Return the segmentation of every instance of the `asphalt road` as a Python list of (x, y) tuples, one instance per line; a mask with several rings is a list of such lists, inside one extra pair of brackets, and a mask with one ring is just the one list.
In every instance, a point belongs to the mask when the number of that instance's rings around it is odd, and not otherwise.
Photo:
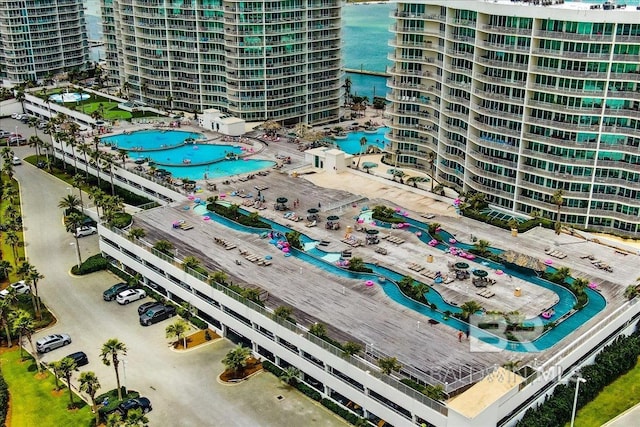
[[(120, 280), (109, 272), (101, 272), (81, 277), (70, 276), (69, 271), (76, 261), (74, 238), (64, 229), (61, 210), (57, 206), (59, 201), (69, 193), (68, 185), (27, 163), (15, 167), (15, 177), (20, 181), (27, 259), (46, 277), (39, 282), (39, 292), (45, 303), (57, 317), (57, 323), (46, 330), (37, 332), (35, 339), (50, 333), (66, 332), (72, 336), (72, 344), (43, 355), (41, 361), (59, 360), (71, 352), (82, 350), (88, 354), (90, 364), (79, 369), (95, 371), (102, 385), (102, 392), (116, 387), (114, 367), (104, 365), (99, 358), (102, 344), (109, 338), (116, 338), (127, 344), (126, 367), (121, 373), (122, 384), (136, 390), (151, 400), (154, 409), (148, 416), (152, 426), (339, 426), (345, 426), (343, 422), (299, 393), (283, 386), (271, 374), (260, 374), (249, 381), (235, 386), (223, 386), (215, 380), (224, 367), (220, 361), (233, 345), (226, 340), (221, 340), (187, 352), (179, 353), (170, 349), (164, 331), (170, 320), (145, 328), (138, 325), (137, 302), (122, 307), (115, 302), (104, 302), (101, 295), (103, 290)], [(78, 239), (83, 259), (98, 252), (98, 239), (96, 235)], [(28, 137), (33, 132), (13, 119), (1, 119), (0, 124), (1, 129), (13, 129), (19, 125), (19, 132)], [(33, 148), (13, 147), (17, 156), (24, 157), (33, 153)]]

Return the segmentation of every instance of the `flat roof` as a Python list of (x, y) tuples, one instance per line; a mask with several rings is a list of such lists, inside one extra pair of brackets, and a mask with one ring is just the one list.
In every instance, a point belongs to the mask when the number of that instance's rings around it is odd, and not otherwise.
[(519, 375), (504, 368), (500, 367), (464, 392), (448, 401), (447, 406), (469, 419), (474, 418), (492, 404), (519, 386), (519, 384), (525, 380)]

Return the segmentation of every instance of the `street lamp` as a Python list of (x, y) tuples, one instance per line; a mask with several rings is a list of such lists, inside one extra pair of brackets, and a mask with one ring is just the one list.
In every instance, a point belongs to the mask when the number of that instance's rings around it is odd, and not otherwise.
[(585, 383), (588, 381), (587, 380), (583, 378), (578, 376), (576, 379), (576, 385), (574, 399), (572, 413), (570, 427), (574, 427), (575, 418), (577, 406), (577, 402), (579, 390), (580, 383)]
[(126, 371), (127, 359), (125, 358), (120, 358), (118, 359), (121, 363), (122, 361), (123, 375), (123, 382), (122, 386), (124, 389), (124, 393), (126, 397), (127, 392), (126, 379)]

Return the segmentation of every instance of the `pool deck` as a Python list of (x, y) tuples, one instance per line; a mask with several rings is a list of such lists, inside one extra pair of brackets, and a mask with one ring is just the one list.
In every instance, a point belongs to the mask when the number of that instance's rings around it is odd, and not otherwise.
[[(255, 285), (269, 292), (268, 307), (274, 308), (282, 304), (293, 306), (298, 323), (307, 327), (317, 321), (327, 325), (330, 335), (340, 340), (355, 340), (386, 353), (449, 382), (472, 371), (502, 364), (509, 360), (521, 360), (523, 364), (536, 357), (540, 363), (554, 354), (567, 340), (542, 353), (474, 352), (468, 341), (458, 342), (457, 331), (441, 324), (430, 326), (426, 317), (390, 300), (379, 286), (367, 287), (360, 281), (338, 277), (292, 257), (286, 258), (265, 239), (229, 229), (212, 221), (205, 222), (191, 210), (183, 210), (183, 204), (153, 209), (135, 215), (135, 225), (147, 229), (149, 242), (165, 238), (175, 244), (181, 257), (188, 253), (200, 259), (207, 268), (228, 271), (235, 282)], [(322, 250), (338, 252), (350, 248), (342, 242), (346, 225), (355, 225), (353, 218), (364, 204), (371, 206), (379, 204), (404, 206), (416, 220), (427, 221), (419, 215), (430, 211), (437, 216), (432, 218), (463, 242), (469, 243), (471, 233), (495, 246), (537, 256), (543, 259), (550, 258), (544, 251), (549, 245), (569, 255), (566, 259), (554, 261), (555, 266), (568, 265), (577, 275), (598, 283), (609, 304), (601, 314), (576, 330), (573, 335), (582, 333), (623, 301), (624, 288), (637, 276), (636, 255), (621, 255), (611, 248), (566, 235), (556, 236), (551, 230), (535, 229), (513, 238), (509, 232), (475, 221), (458, 218), (449, 206), (411, 188), (403, 189), (388, 188), (365, 174), (352, 171), (337, 175), (320, 172), (296, 178), (273, 170), (267, 177), (258, 176), (252, 180), (219, 185), (219, 193), (205, 192), (201, 197), (242, 189), (249, 190), (255, 186), (269, 187), (261, 193), (266, 197), (268, 209), (259, 211), (262, 215), (317, 239), (331, 242)], [(489, 276), (498, 282), (490, 288), (496, 295), (490, 299), (480, 298), (468, 280), (435, 287), (446, 300), (459, 304), (474, 299), (488, 310), (517, 311), (534, 316), (555, 302), (556, 294), (503, 275), (499, 276), (492, 271)], [(407, 240), (402, 245), (395, 245), (383, 239), (381, 244), (352, 249), (354, 255), (431, 283), (409, 268), (409, 263), (418, 263), (430, 270), (448, 271), (447, 262), (453, 261), (450, 256), (427, 246), (410, 233), (402, 230), (383, 230), (383, 232)], [(320, 205), (322, 219), (333, 213), (341, 216), (342, 230), (325, 230), (323, 221), (316, 227), (307, 228), (304, 221), (292, 222), (284, 219), (281, 212), (272, 209), (273, 201), (281, 196), (300, 201), (299, 214), (304, 215), (307, 209)], [(237, 249), (228, 251), (212, 243), (215, 237), (222, 237), (254, 255), (274, 257), (271, 266), (263, 267), (244, 259)], [(615, 268), (613, 274), (594, 267), (584, 255), (593, 255)], [(184, 220), (194, 225), (194, 230), (171, 230), (173, 220)], [(389, 250), (386, 256), (374, 252), (378, 245)], [(512, 291), (517, 283), (524, 295), (517, 298)], [(434, 263), (428, 263), (425, 257), (434, 254)], [(226, 198), (240, 203), (245, 199)], [(353, 236), (363, 238), (362, 234), (355, 232)]]
[[(412, 262), (428, 270), (448, 272), (447, 263), (456, 261), (451, 256), (427, 246), (410, 233), (402, 230), (385, 230), (381, 232), (406, 240), (398, 246), (383, 239), (379, 245), (352, 248), (341, 242), (347, 225), (355, 225), (353, 218), (364, 204), (371, 207), (379, 204), (402, 207), (415, 220), (438, 222), (460, 242), (471, 243), (471, 235), (489, 241), (492, 246), (513, 250), (543, 259), (552, 259), (554, 267), (568, 266), (574, 275), (596, 283), (607, 301), (607, 307), (599, 314), (549, 350), (540, 353), (488, 352), (473, 351), (468, 341), (458, 342), (457, 331), (441, 324), (430, 325), (426, 317), (391, 300), (379, 286), (367, 287), (360, 281), (339, 277), (292, 257), (286, 258), (264, 238), (232, 230), (213, 221), (205, 222), (191, 210), (182, 209), (186, 202), (135, 214), (135, 226), (148, 230), (146, 240), (152, 243), (160, 239), (168, 239), (177, 247), (180, 258), (188, 254), (198, 257), (206, 268), (225, 270), (233, 281), (259, 287), (269, 292), (268, 307), (274, 308), (283, 304), (292, 306), (298, 323), (307, 327), (317, 321), (326, 324), (330, 336), (342, 341), (354, 340), (366, 345), (368, 353), (379, 350), (449, 383), (474, 371), (500, 365), (510, 360), (520, 360), (523, 365), (535, 358), (540, 363), (552, 356), (574, 336), (579, 336), (625, 301), (623, 290), (638, 277), (637, 249), (612, 240), (590, 241), (566, 234), (557, 235), (551, 230), (537, 228), (514, 237), (507, 231), (473, 220), (458, 217), (450, 203), (434, 200), (429, 192), (393, 182), (385, 172), (388, 168), (380, 163), (371, 175), (350, 169), (338, 175), (307, 167), (298, 146), (283, 139), (261, 147), (255, 158), (272, 160), (284, 156), (291, 157), (292, 164), (250, 180), (240, 180), (238, 176), (213, 180), (217, 187), (215, 192), (207, 190), (197, 196), (203, 198), (242, 190), (257, 193), (256, 187), (267, 187), (261, 193), (266, 199), (267, 209), (258, 213), (316, 239), (330, 242), (323, 250), (333, 252), (352, 249), (354, 255), (432, 284), (430, 280), (408, 268)], [(459, 305), (465, 301), (476, 300), (487, 310), (516, 311), (533, 317), (556, 302), (554, 293), (488, 269), (496, 284), (489, 288), (496, 294), (490, 300), (476, 295), (477, 290), (468, 280), (435, 286), (444, 299)], [(305, 221), (293, 222), (283, 219), (282, 212), (273, 210), (274, 199), (281, 196), (289, 198), (289, 207), (298, 199), (297, 213), (304, 217), (308, 208), (319, 208), (322, 219), (333, 214), (340, 216), (343, 229), (335, 231), (324, 229), (324, 221), (315, 227), (305, 227)], [(215, 237), (221, 237), (252, 254), (273, 256), (272, 265), (263, 267), (244, 259), (237, 249), (227, 250), (213, 243)], [(194, 225), (193, 230), (173, 230), (170, 223), (175, 220), (184, 220)], [(613, 267), (613, 274), (595, 267), (588, 255)], [(568, 256), (562, 259), (550, 257), (544, 249), (563, 252)], [(215, 134), (210, 138), (213, 142), (228, 143), (221, 135)], [(387, 248), (388, 256), (375, 253), (377, 246)], [(521, 287), (522, 297), (514, 296), (514, 287)], [(420, 216), (426, 212), (436, 216), (428, 220)], [(240, 205), (245, 199), (226, 197)], [(254, 138), (263, 132), (251, 132), (246, 137)], [(296, 178), (291, 176), (294, 169), (302, 173)], [(353, 236), (363, 239), (363, 234), (354, 231)], [(433, 263), (427, 262), (427, 255), (434, 255)], [(198, 182), (205, 189), (205, 180)]]

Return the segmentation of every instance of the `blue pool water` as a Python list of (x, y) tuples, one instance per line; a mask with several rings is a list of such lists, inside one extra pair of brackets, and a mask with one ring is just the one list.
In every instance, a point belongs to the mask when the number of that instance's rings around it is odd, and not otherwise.
[(142, 152), (130, 152), (129, 155), (133, 160), (138, 157), (150, 159), (158, 165), (163, 166), (179, 166), (205, 164), (210, 164), (215, 162), (224, 161), (227, 154), (241, 154), (242, 150), (238, 147), (227, 145), (197, 144), (190, 144), (165, 150)]
[[(399, 281), (404, 276), (393, 270), (367, 263), (374, 273), (357, 273), (338, 267), (332, 260), (336, 258), (330, 253), (321, 250), (316, 247), (305, 251), (291, 251), (292, 255), (317, 267), (342, 277), (363, 280), (377, 280), (380, 276), (386, 279), (379, 284), (389, 298), (404, 306), (456, 329), (466, 331), (469, 327), (466, 323), (445, 314), (445, 310), (453, 313), (460, 312), (459, 307), (448, 304), (436, 290), (432, 287), (427, 296), (429, 302), (435, 304), (436, 310), (405, 296), (399, 289), (395, 282)], [(552, 347), (581, 325), (603, 310), (606, 305), (605, 299), (599, 293), (587, 288), (585, 291), (589, 298), (589, 302), (583, 309), (572, 314), (553, 328), (547, 331), (531, 342), (517, 342), (509, 341), (478, 328), (473, 328), (472, 334), (477, 339), (510, 351), (519, 352), (538, 352)], [(500, 268), (506, 273), (553, 291), (558, 295), (559, 301), (554, 307), (556, 314), (551, 321), (570, 311), (575, 303), (575, 298), (569, 291), (560, 286), (544, 280), (532, 273), (528, 274), (488, 260), (477, 259), (484, 265), (494, 268)], [(197, 206), (198, 213), (206, 216), (224, 225), (236, 230), (258, 234), (264, 233), (264, 229), (253, 229), (233, 222), (214, 213), (208, 212), (204, 206)], [(409, 232), (422, 231), (425, 235), (429, 225), (412, 220), (412, 225), (405, 230)], [(261, 219), (270, 224), (273, 230), (283, 233), (290, 231), (287, 227), (264, 218)], [(526, 324), (540, 326), (547, 322), (537, 317), (523, 322)], [(306, 249), (311, 246), (312, 239), (303, 234), (300, 239)], [(439, 249), (446, 249), (447, 245), (442, 245)], [(243, 214), (247, 214), (245, 210), (240, 210)]]
[[(388, 128), (384, 127), (378, 129), (375, 133), (371, 133), (362, 131), (358, 132), (349, 132), (346, 139), (335, 139), (335, 143), (339, 149), (349, 154), (353, 154), (366, 153), (368, 146), (375, 146), (383, 150), (387, 142), (384, 135), (390, 130)], [(361, 148), (360, 141), (363, 137), (367, 139), (367, 145)]]
[(204, 135), (194, 132), (174, 130), (144, 130), (130, 133), (104, 137), (102, 141), (115, 147), (129, 150), (129, 156), (132, 160), (143, 159), (148, 159), (157, 166), (171, 173), (174, 178), (183, 178), (195, 180), (221, 178), (241, 174), (246, 174), (259, 170), (273, 167), (276, 163), (272, 161), (246, 158), (235, 160), (225, 160), (227, 153), (242, 154), (241, 147), (229, 145), (205, 144), (197, 144), (189, 143), (185, 145), (185, 140), (190, 139), (197, 141), (205, 139)]
[(162, 166), (162, 168), (170, 172), (174, 178), (186, 178), (194, 180), (223, 178), (228, 176), (252, 173), (252, 172), (272, 167), (276, 164), (274, 161), (254, 159), (228, 160), (206, 165), (190, 166)]
[(145, 130), (141, 131), (137, 131), (125, 134), (120, 134), (101, 138), (101, 142), (124, 149), (140, 151), (161, 149), (165, 147), (172, 147), (182, 144), (187, 138), (199, 139), (203, 139), (205, 136), (199, 133), (175, 130)]

